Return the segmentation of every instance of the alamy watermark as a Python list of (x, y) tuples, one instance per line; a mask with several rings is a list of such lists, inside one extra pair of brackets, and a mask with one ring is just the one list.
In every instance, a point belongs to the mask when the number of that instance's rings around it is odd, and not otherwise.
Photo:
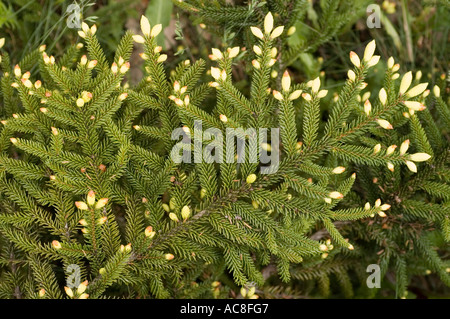
[(171, 152), (171, 158), (176, 163), (242, 163), (246, 162), (248, 156), (248, 163), (258, 163), (262, 164), (260, 168), (261, 174), (273, 174), (277, 172), (279, 168), (280, 150), (280, 141), (279, 128), (274, 128), (270, 129), (270, 145), (268, 141), (269, 128), (248, 128), (244, 130), (243, 128), (227, 128), (225, 134), (225, 139), (222, 130), (215, 128), (209, 128), (203, 131), (202, 121), (196, 119), (192, 132), (186, 127), (182, 128), (178, 128), (173, 131), (171, 136), (172, 140), (177, 140), (181, 139), (173, 148)]
[(380, 288), (381, 286), (381, 270), (379, 265), (377, 264), (371, 264), (367, 266), (366, 272), (371, 273), (368, 277), (366, 281), (368, 288)]
[(367, 7), (366, 12), (368, 15), (368, 17), (366, 21), (367, 26), (371, 29), (374, 28), (381, 28), (381, 9), (379, 5), (375, 4), (371, 4)]
[(76, 264), (70, 264), (67, 266), (66, 273), (70, 275), (67, 278), (66, 282), (66, 286), (73, 289), (79, 287), (79, 286), (81, 282), (81, 267)]
[(66, 13), (72, 13), (68, 16), (67, 21), (67, 27), (73, 29), (80, 29), (81, 27), (81, 9), (79, 5), (77, 4), (71, 4), (66, 8)]

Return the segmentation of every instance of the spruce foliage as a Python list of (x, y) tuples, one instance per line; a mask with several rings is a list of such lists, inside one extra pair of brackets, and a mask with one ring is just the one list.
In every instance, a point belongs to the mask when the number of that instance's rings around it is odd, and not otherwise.
[[(229, 21), (242, 21), (233, 30), (240, 38), (229, 48), (211, 50), (211, 61), (182, 61), (171, 71), (165, 65), (167, 57), (155, 40), (162, 28), (141, 17), (141, 35), (125, 34), (118, 45), (113, 62), (108, 60), (96, 37), (96, 27), (85, 24), (79, 32), (84, 44), (76, 44), (56, 59), (42, 46), (14, 66), (6, 51), (1, 51), (0, 158), (0, 298), (225, 298), (231, 290), (241, 290), (241, 295), (255, 298), (253, 285), (261, 295), (277, 295), (277, 289), (301, 281), (312, 281), (323, 296), (330, 293), (331, 276), (336, 276), (346, 297), (351, 297), (355, 286), (365, 288), (365, 267), (372, 262), (381, 266), (382, 274), (395, 269), (397, 297), (404, 297), (410, 276), (429, 269), (437, 273), (445, 285), (450, 285), (448, 266), (432, 243), (450, 241), (449, 193), (449, 143), (450, 111), (444, 86), (431, 91), (409, 72), (401, 75), (391, 59), (378, 96), (368, 97), (366, 80), (381, 57), (375, 55), (376, 41), (369, 42), (363, 55), (349, 53), (353, 68), (336, 98), (329, 98), (321, 77), (297, 84), (286, 67), (298, 52), (313, 49), (338, 31), (340, 25), (329, 21), (336, 19), (337, 1), (325, 1), (323, 15), (329, 23), (322, 37), (294, 48), (286, 46), (288, 28), (305, 13), (308, 1), (268, 1), (268, 6), (254, 2), (248, 7), (224, 8), (219, 0), (216, 6), (203, 6), (204, 1), (173, 2), (184, 9), (195, 12), (204, 23), (221, 31)], [(214, 163), (204, 158), (201, 163), (179, 163), (170, 155), (178, 140), (170, 139), (173, 131), (181, 128), (185, 136), (194, 135), (195, 121), (202, 120), (203, 129), (216, 128), (225, 134), (227, 128), (280, 128), (280, 144), (268, 139), (263, 148), (281, 151), (279, 169), (264, 175), (250, 157), (260, 158), (261, 154), (248, 154), (241, 163)], [(134, 43), (142, 44), (145, 74), (138, 84), (130, 87), (126, 78)], [(251, 80), (244, 92), (233, 80), (234, 63), (247, 63)], [(73, 268), (79, 269), (79, 282), (73, 287), (68, 287)], [(271, 269), (279, 281), (279, 286), (265, 287)], [(211, 140), (192, 145), (192, 149), (208, 146)], [(359, 283), (354, 285), (352, 273), (358, 274)], [(281, 71), (276, 78), (271, 75), (274, 69)], [(205, 107), (212, 99), (213, 108)]]

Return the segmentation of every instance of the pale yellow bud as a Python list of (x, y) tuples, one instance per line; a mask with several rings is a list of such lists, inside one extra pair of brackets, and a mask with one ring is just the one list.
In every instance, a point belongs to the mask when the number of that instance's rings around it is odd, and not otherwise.
[(407, 151), (409, 147), (410, 143), (410, 140), (408, 139), (406, 140), (401, 144), (400, 149), (400, 155), (404, 155)]
[(389, 210), (391, 207), (391, 205), (389, 204), (384, 204), (380, 206), (380, 209), (383, 211)]
[(364, 207), (365, 210), (370, 210), (371, 206), (369, 202), (366, 202), (365, 206)]
[(227, 76), (227, 74), (225, 70), (222, 70), (220, 74), (220, 78), (224, 81), (226, 80)]
[(428, 85), (428, 83), (421, 83), (410, 89), (406, 94), (408, 98), (412, 98), (417, 96), (423, 93), (426, 89)]
[(392, 145), (388, 147), (386, 153), (386, 155), (390, 155), (394, 152), (397, 147), (397, 145)]
[(170, 208), (169, 205), (165, 204), (162, 204), (163, 209), (167, 212), (170, 212)]
[(401, 81), (399, 92), (399, 94), (403, 94), (407, 91), (410, 86), (412, 82), (412, 73), (413, 72), (409, 71), (403, 77)]
[(188, 206), (184, 206), (181, 211), (181, 215), (183, 219), (183, 220), (187, 220), (190, 216), (191, 214), (191, 210)]
[(332, 199), (327, 197), (328, 198), (324, 198), (324, 200), (327, 204), (331, 204), (332, 203)]
[(228, 119), (226, 115), (222, 114), (220, 114), (219, 117), (220, 121), (224, 122), (222, 123), (227, 123)]
[(255, 69), (260, 69), (261, 67), (260, 63), (256, 60), (252, 60), (252, 64)]
[(341, 199), (345, 196), (341, 193), (336, 191), (332, 192), (328, 195), (328, 196), (333, 199)]
[(387, 99), (387, 93), (385, 89), (383, 88), (382, 88), (379, 93), (379, 97), (380, 101), (383, 106), (386, 105)]
[(439, 86), (435, 85), (433, 89), (433, 92), (436, 97), (440, 97), (440, 90)]
[(375, 207), (380, 207), (381, 203), (381, 199), (378, 198), (375, 202)]
[(284, 26), (280, 26), (276, 28), (275, 28), (271, 34), (270, 37), (272, 39), (274, 39), (278, 37), (282, 34), (284, 30)]
[(5, 38), (0, 38), (0, 48), (2, 48), (4, 46), (5, 42)]
[(298, 90), (294, 91), (294, 92), (290, 94), (288, 99), (292, 101), (293, 100), (297, 99), (301, 96), (302, 90)]
[(389, 162), (387, 164), (388, 169), (392, 172), (394, 172), (395, 167), (394, 167), (393, 163)]
[(87, 226), (88, 224), (86, 220), (84, 219), (82, 219), (78, 222), (83, 226)]
[(219, 68), (213, 67), (211, 67), (211, 75), (214, 79), (219, 80), (221, 72)]
[(149, 36), (151, 31), (151, 27), (148, 19), (143, 15), (142, 15), (140, 20), (140, 24), (141, 30), (144, 35)]
[(32, 88), (33, 87), (32, 82), (28, 79), (26, 79), (22, 78), (21, 81), (25, 87), (30, 88)]
[(159, 56), (157, 60), (158, 63), (161, 63), (167, 60), (167, 55), (165, 54), (163, 54)]
[(74, 297), (74, 293), (73, 293), (72, 289), (66, 286), (64, 288), (67, 295), (72, 298)]
[(356, 75), (354, 71), (353, 70), (349, 70), (347, 74), (348, 77), (353, 83), (356, 79)]
[(430, 155), (426, 153), (417, 153), (410, 155), (410, 160), (416, 162), (421, 162), (426, 161), (431, 158), (431, 155)]
[[(371, 61), (372, 58), (376, 48), (376, 44), (375, 40), (373, 40), (366, 46), (364, 54), (364, 61), (367, 62)], [(378, 58), (379, 60), (379, 57)]]
[(52, 243), (53, 248), (56, 249), (61, 249), (62, 247), (59, 241), (55, 240), (53, 240)]
[(130, 66), (130, 63), (128, 62), (124, 63), (120, 68), (120, 73), (124, 74), (125, 73), (129, 70)]
[(370, 98), (371, 94), (371, 92), (365, 92), (363, 95), (361, 100), (364, 102), (368, 100)]
[(82, 294), (77, 298), (80, 299), (88, 299), (89, 295), (89, 294), (84, 293)]
[(162, 25), (160, 24), (158, 24), (154, 26), (151, 31), (150, 36), (152, 37), (156, 37), (160, 34), (162, 30)]
[(212, 51), (213, 55), (215, 58), (221, 60), (219, 59), (223, 59), (223, 55), (221, 51), (219, 49), (213, 48), (212, 47)]
[(124, 100), (128, 97), (128, 93), (124, 92), (125, 93), (120, 94), (118, 98), (120, 100), (118, 101), (122, 101)]
[(296, 32), (296, 28), (297, 27), (293, 26), (289, 28), (287, 32), (288, 37), (289, 36), (292, 35)]
[(144, 37), (143, 37), (140, 35), (133, 35), (132, 37), (134, 42), (139, 43), (144, 43), (145, 41)]
[(278, 49), (275, 47), (274, 46), (271, 50), (271, 56), (272, 58), (276, 58), (278, 54)]
[(422, 111), (426, 109), (426, 106), (419, 102), (415, 101), (404, 101), (403, 104), (411, 110), (418, 111)]
[(264, 22), (264, 30), (267, 35), (269, 35), (273, 29), (274, 23), (273, 15), (270, 11), (265, 17)]
[(283, 91), (289, 92), (291, 84), (291, 79), (287, 70), (286, 70), (283, 75), (282, 80), (282, 87)]
[(260, 47), (256, 45), (253, 46), (253, 50), (257, 55), (261, 55), (262, 53), (262, 51)]
[(95, 209), (100, 209), (102, 208), (108, 203), (109, 199), (107, 198), (101, 198), (101, 200), (100, 198), (95, 206)]
[(390, 57), (387, 62), (387, 65), (388, 69), (392, 69), (393, 67), (395, 62), (393, 57)]
[(77, 294), (79, 295), (83, 294), (86, 290), (88, 285), (88, 281), (87, 280), (83, 282), (78, 286), (77, 290)]
[(260, 29), (256, 27), (250, 27), (250, 31), (251, 29), (252, 34), (258, 38), (263, 39), (264, 37), (264, 35)]
[(364, 111), (367, 116), (369, 116), (372, 108), (371, 102), (369, 100), (366, 100), (365, 104), (364, 102)]
[(247, 176), (246, 181), (249, 184), (251, 184), (255, 182), (257, 178), (256, 174), (251, 174)]
[(229, 58), (234, 58), (238, 55), (240, 51), (240, 47), (234, 47), (232, 48), (227, 50), (229, 55), (228, 54)]
[(114, 62), (113, 61), (111, 68), (111, 70), (113, 74), (117, 74), (118, 70), (118, 65)]
[(346, 169), (345, 167), (339, 166), (335, 168), (332, 171), (333, 174), (342, 174)]
[(45, 289), (40, 289), (38, 295), (39, 293), (39, 297), (42, 297), (40, 298), (44, 297), (45, 293), (46, 293)]
[(272, 92), (275, 99), (279, 100), (280, 101), (284, 99), (283, 95), (278, 91), (274, 90), (272, 91), (274, 92)]
[(78, 98), (76, 101), (76, 105), (79, 107), (83, 107), (85, 103), (85, 102), (82, 98)]
[(94, 24), (90, 29), (90, 33), (93, 35), (95, 35), (95, 34), (97, 30), (97, 26)]
[(157, 234), (155, 233), (157, 232), (153, 231), (152, 226), (148, 226), (145, 230), (145, 236), (151, 239)]
[(313, 93), (317, 93), (319, 91), (321, 83), (320, 78), (321, 77), (317, 77), (317, 78), (313, 80), (312, 84), (311, 89)]
[(376, 63), (377, 65), (380, 59), (380, 56), (378, 55), (376, 55), (374, 56), (367, 62), (367, 66), (370, 67), (372, 67), (376, 65)]
[(351, 51), (350, 54), (350, 59), (353, 65), (359, 68), (360, 66), (360, 59), (358, 55), (353, 51)]
[(16, 64), (14, 68), (14, 73), (16, 77), (21, 77), (22, 73), (21, 74), (21, 70), (19, 66), (19, 65)]
[(84, 202), (80, 201), (76, 201), (75, 204), (76, 207), (81, 210), (88, 210), (88, 205)]
[(174, 259), (174, 255), (169, 253), (167, 254), (165, 254), (165, 258), (166, 260), (170, 260)]
[(376, 120), (377, 122), (382, 128), (387, 129), (393, 129), (393, 126), (387, 121), (382, 119), (378, 119)]
[(176, 222), (179, 222), (179, 220), (176, 214), (174, 213), (170, 213), (169, 216), (170, 219)]
[(312, 99), (311, 95), (307, 93), (303, 93), (302, 96), (306, 101), (311, 101)]

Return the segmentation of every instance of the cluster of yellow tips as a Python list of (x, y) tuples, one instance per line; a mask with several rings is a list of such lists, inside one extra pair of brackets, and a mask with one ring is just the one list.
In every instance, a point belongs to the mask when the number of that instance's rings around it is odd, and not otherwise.
[(319, 249), (323, 252), (321, 257), (324, 259), (328, 257), (328, 252), (334, 249), (334, 247), (331, 243), (331, 240), (329, 239), (327, 239), (325, 243), (326, 244), (320, 244)]
[(250, 299), (258, 299), (259, 297), (259, 296), (255, 294), (256, 290), (256, 287), (253, 286), (249, 288), (242, 287), (240, 290), (240, 294), (241, 294), (243, 298)]
[[(144, 36), (147, 37), (154, 38), (158, 36), (161, 32), (162, 30), (162, 26), (163, 25), (159, 24), (156, 25), (152, 28), (148, 18), (143, 15), (142, 15), (140, 20), (140, 24), (141, 30)], [(145, 38), (139, 35), (133, 35), (133, 40), (138, 43), (143, 43), (145, 42)]]
[(283, 75), (282, 80), (282, 92), (276, 91), (278, 90), (273, 90), (272, 93), (275, 99), (281, 101), (285, 99), (286, 96), (288, 101), (290, 101), (298, 99), (301, 95), (302, 94), (302, 90), (296, 90), (291, 93), (291, 79), (288, 71), (286, 70)]
[(254, 26), (250, 28), (253, 35), (260, 39), (264, 39), (266, 36), (270, 39), (274, 39), (278, 37), (282, 34), (284, 30), (284, 26), (279, 26), (275, 28), (274, 27), (274, 21), (273, 16), (271, 12), (270, 12), (265, 16), (264, 23), (264, 34), (260, 28)]
[[(337, 191), (333, 191), (328, 194), (328, 197), (325, 197), (324, 200), (327, 204), (331, 204), (332, 203), (332, 199), (338, 200), (343, 198), (344, 196), (343, 194)], [(356, 175), (355, 176), (356, 178)]]
[(175, 102), (176, 105), (181, 107), (182, 106), (188, 106), (190, 103), (190, 97), (188, 94), (184, 95), (187, 91), (189, 87), (185, 86), (181, 87), (180, 83), (176, 80), (173, 85), (174, 93), (176, 95), (170, 95), (169, 98), (170, 99)]
[[(140, 21), (140, 25), (143, 36), (139, 35), (133, 35), (133, 40), (137, 43), (145, 43), (146, 38), (155, 38), (161, 33), (162, 29), (162, 25), (158, 24), (152, 27), (147, 17), (142, 14)], [(167, 60), (167, 54), (161, 54), (157, 59), (157, 63), (161, 63)], [(153, 53), (160, 53), (162, 50), (162, 46), (156, 46)], [(139, 55), (145, 60), (149, 58), (145, 53)]]
[(212, 48), (212, 54), (209, 55), (209, 58), (213, 61), (222, 60), (225, 58), (233, 59), (234, 58), (240, 53), (240, 47), (234, 47), (232, 48), (228, 48), (225, 54), (220, 51), (220, 50), (216, 48)]
[(85, 104), (86, 103), (90, 102), (93, 96), (91, 92), (84, 91), (80, 94), (82, 95), (76, 100), (76, 105), (79, 107), (83, 107)]
[(88, 281), (87, 280), (83, 282), (77, 287), (77, 288), (75, 292), (70, 288), (66, 286), (64, 288), (66, 293), (70, 298), (75, 299), (87, 299), (89, 296), (89, 294), (85, 293), (86, 290), (88, 285)]
[(126, 253), (131, 252), (132, 248), (131, 243), (130, 243), (126, 245), (121, 245), (119, 249), (120, 252), (122, 253)]
[(119, 57), (118, 61), (113, 63), (111, 67), (111, 70), (113, 74), (117, 74), (120, 72), (121, 74), (125, 74), (130, 68), (130, 64), (129, 62), (125, 62), (123, 58), (121, 57)]
[[(364, 66), (368, 67), (369, 68), (374, 66), (379, 62), (380, 58), (380, 56), (374, 54), (376, 47), (376, 40), (371, 40), (373, 41), (369, 42), (365, 49), (363, 59)], [(350, 51), (350, 60), (355, 67), (359, 68), (363, 66), (360, 57), (354, 51)]]
[(88, 69), (93, 69), (97, 64), (98, 63), (97, 60), (92, 60), (88, 62), (87, 56), (85, 55), (83, 55), (80, 60), (80, 65), (84, 66), (85, 65), (86, 65)]
[[(414, 162), (422, 162), (427, 161), (432, 156), (426, 153), (421, 153), (421, 152), (408, 155), (406, 153), (409, 148), (410, 144), (410, 140), (408, 139), (401, 144), (399, 151), (399, 156), (403, 156), (407, 155), (405, 161), (405, 163), (410, 171), (417, 173), (417, 167)], [(386, 156), (392, 155), (397, 148), (397, 145), (390, 145), (386, 151)], [(374, 154), (380, 153), (381, 149), (381, 144), (374, 145)], [(395, 167), (390, 161), (387, 164), (389, 170), (393, 172)]]
[(96, 203), (95, 192), (91, 190), (88, 194), (87, 197), (87, 203), (82, 201), (76, 201), (75, 204), (78, 209), (83, 210), (89, 210), (90, 208), (99, 209), (103, 208), (108, 202), (108, 198), (103, 198), (99, 199)]
[(89, 27), (84, 21), (81, 26), (81, 29), (83, 30), (78, 31), (78, 35), (82, 38), (86, 38), (87, 35), (95, 35), (97, 28), (95, 24), (90, 28)]
[[(376, 199), (374, 207), (379, 209), (377, 212), (380, 217), (386, 217), (385, 211), (389, 210), (391, 207), (391, 205), (387, 204), (381, 204), (381, 199)], [(370, 210), (371, 208), (371, 206), (369, 202), (367, 202), (364, 207), (365, 210)], [(372, 214), (371, 217), (373, 217), (376, 215)]]

